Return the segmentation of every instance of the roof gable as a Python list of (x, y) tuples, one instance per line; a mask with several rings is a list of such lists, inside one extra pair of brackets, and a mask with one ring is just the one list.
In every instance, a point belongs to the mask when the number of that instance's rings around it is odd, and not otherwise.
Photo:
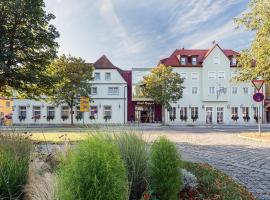
[(112, 64), (110, 60), (105, 56), (107, 55), (104, 55), (100, 57), (93, 65), (96, 69), (118, 69), (117, 67)]
[[(158, 63), (164, 64), (168, 66), (179, 67), (202, 67), (202, 64), (206, 58), (212, 51), (215, 47), (218, 47), (225, 55), (228, 59), (229, 59), (234, 56), (238, 55), (238, 52), (231, 50), (222, 50), (218, 44), (216, 44), (210, 49), (177, 49), (167, 58), (160, 60), (160, 62)], [(180, 57), (182, 57), (182, 56), (187, 58), (187, 62), (186, 65), (181, 65), (180, 62)], [(192, 57), (196, 57), (197, 59), (197, 63), (196, 65), (192, 65), (191, 60)]]

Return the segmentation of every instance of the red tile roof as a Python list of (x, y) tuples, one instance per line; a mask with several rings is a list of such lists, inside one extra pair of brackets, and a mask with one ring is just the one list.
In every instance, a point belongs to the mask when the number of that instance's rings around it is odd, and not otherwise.
[(104, 55), (100, 57), (93, 65), (96, 69), (120, 69), (118, 68), (112, 64), (110, 60), (105, 56), (107, 55)]
[[(163, 64), (170, 66), (177, 67), (202, 67), (202, 64), (205, 59), (216, 46), (218, 46), (228, 58), (235, 56), (239, 54), (238, 52), (232, 50), (222, 49), (216, 44), (215, 46), (210, 49), (176, 49), (170, 57), (160, 60), (160, 63)], [(180, 56), (184, 56), (188, 58), (187, 59), (186, 65), (181, 65), (180, 62)], [(197, 65), (192, 65), (191, 61), (191, 57), (193, 57), (196, 56), (197, 58)]]

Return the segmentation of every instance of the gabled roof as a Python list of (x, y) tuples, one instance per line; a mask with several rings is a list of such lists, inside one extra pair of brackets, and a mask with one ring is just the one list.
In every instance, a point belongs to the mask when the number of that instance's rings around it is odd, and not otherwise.
[[(214, 46), (210, 49), (176, 49), (172, 54), (172, 55), (167, 58), (160, 60), (160, 63), (168, 66), (179, 67), (202, 67), (202, 64), (205, 59), (212, 51), (216, 46), (218, 46), (228, 58), (238, 55), (239, 53), (233, 50), (221, 49), (217, 43), (215, 46)], [(181, 56), (186, 57), (188, 58), (186, 64), (187, 65), (181, 65), (180, 62), (180, 58)], [(191, 61), (191, 57), (197, 57), (197, 65), (192, 65)]]
[(105, 55), (101, 56), (94, 64), (93, 62), (93, 67), (94, 65), (95, 69), (115, 69), (119, 70), (119, 68), (118, 68), (112, 64), (110, 60), (105, 56), (107, 55)]

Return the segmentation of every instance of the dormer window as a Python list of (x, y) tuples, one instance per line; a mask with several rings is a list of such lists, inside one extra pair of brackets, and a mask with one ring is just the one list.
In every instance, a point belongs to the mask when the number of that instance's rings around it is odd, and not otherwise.
[(237, 62), (235, 57), (234, 56), (231, 60), (231, 65), (236, 66)]
[(197, 65), (197, 58), (196, 57), (192, 57), (192, 65)]
[(181, 57), (181, 61), (180, 59), (181, 65), (186, 65), (186, 57)]

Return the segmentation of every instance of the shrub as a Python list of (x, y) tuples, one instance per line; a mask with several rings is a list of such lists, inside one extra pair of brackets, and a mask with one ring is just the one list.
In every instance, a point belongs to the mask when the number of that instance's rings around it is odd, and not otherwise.
[(95, 200), (127, 200), (127, 179), (125, 167), (116, 145), (112, 143), (109, 143), (96, 137), (92, 137), (87, 140), (79, 143), (77, 149), (73, 150), (68, 156), (66, 162), (60, 164), (58, 172), (57, 195), (56, 199), (65, 200), (90, 200), (88, 199)]
[(119, 148), (122, 159), (124, 160), (127, 171), (129, 184), (129, 200), (136, 200), (142, 198), (143, 193), (146, 189), (148, 177), (147, 168), (148, 157), (149, 159), (147, 148), (147, 143), (143, 140), (142, 136), (131, 132), (123, 132), (119, 134), (115, 134), (115, 141)]
[(151, 148), (149, 168), (150, 174), (150, 186), (153, 191), (157, 194), (158, 199), (163, 200), (178, 200), (178, 194), (181, 190), (182, 186), (181, 179), (181, 175), (179, 165), (180, 167), (180, 157), (175, 145), (164, 137), (163, 137), (158, 140), (154, 142)]
[(21, 135), (17, 134), (0, 134), (0, 199), (23, 199), (23, 185), (26, 183), (28, 174), (29, 162), (32, 145), (30, 141)]

